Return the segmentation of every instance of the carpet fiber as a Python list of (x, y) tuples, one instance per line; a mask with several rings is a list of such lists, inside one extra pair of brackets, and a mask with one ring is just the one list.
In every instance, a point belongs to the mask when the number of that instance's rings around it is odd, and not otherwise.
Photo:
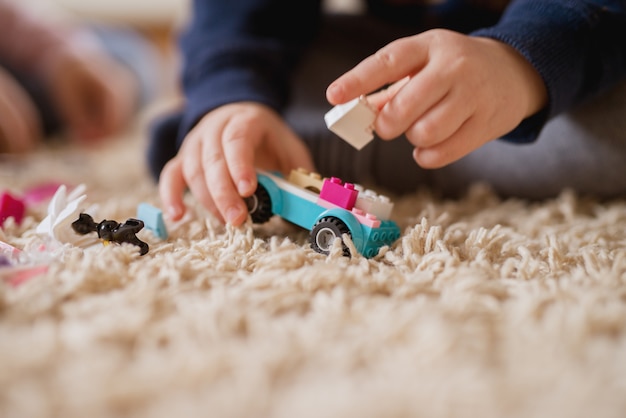
[[(169, 238), (161, 241), (144, 228), (138, 235), (151, 246), (142, 258), (133, 245), (97, 245), (87, 249), (68, 246), (50, 261), (47, 272), (16, 286), (0, 280), (0, 417), (98, 417), (312, 417), (623, 417), (626, 412), (626, 202), (597, 202), (566, 191), (551, 201), (499, 200), (488, 188), (478, 185), (461, 200), (447, 202), (424, 190), (395, 200), (394, 217), (403, 232), (399, 241), (373, 259), (343, 257), (339, 250), (327, 257), (310, 250), (306, 232), (275, 217), (267, 225), (223, 228), (189, 198), (189, 215), (178, 224), (168, 224)], [(51, 181), (86, 185), (84, 205), (95, 207), (94, 218), (122, 221), (133, 216), (140, 201), (159, 205), (156, 188), (147, 175), (141, 158), (144, 134), (140, 129), (98, 150), (49, 149), (25, 159), (5, 158), (0, 166), (0, 184), (17, 194), (32, 186)], [(31, 206), (21, 226), (9, 220), (0, 234), (0, 240), (22, 249), (39, 242), (34, 230), (46, 214), (46, 204)]]

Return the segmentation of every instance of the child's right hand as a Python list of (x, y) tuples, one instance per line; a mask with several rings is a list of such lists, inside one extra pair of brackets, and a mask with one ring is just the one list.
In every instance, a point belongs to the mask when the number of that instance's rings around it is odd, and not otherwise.
[(332, 83), (326, 92), (330, 104), (337, 105), (391, 84), (388, 88), (368, 96), (369, 103), (380, 110), (373, 126), (379, 137), (390, 141), (404, 134), (414, 147), (413, 158), (422, 168), (440, 168), (459, 159), (485, 144), (510, 132), (524, 119), (540, 111), (548, 102), (547, 89), (540, 75), (518, 51), (503, 42), (488, 38), (474, 37), (442, 29), (435, 29), (392, 42), (364, 60)]
[(161, 174), (159, 184), (160, 196), (167, 215), (173, 220), (181, 219), (185, 211), (183, 194), (187, 186), (198, 201), (220, 220), (235, 226), (241, 225), (247, 218), (248, 212), (242, 197), (251, 196), (257, 188), (256, 167), (286, 173), (299, 167), (314, 171), (313, 162), (309, 151), (304, 144), (275, 111), (264, 105), (250, 102), (242, 102), (225, 105), (206, 114), (188, 134), (176, 156), (166, 164)]

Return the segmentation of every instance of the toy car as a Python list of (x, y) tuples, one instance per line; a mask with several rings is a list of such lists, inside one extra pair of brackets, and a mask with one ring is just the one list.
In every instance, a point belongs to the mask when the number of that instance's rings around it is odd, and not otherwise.
[(261, 171), (257, 171), (258, 187), (254, 194), (245, 200), (253, 223), (266, 223), (272, 216), (277, 215), (286, 220), (310, 231), (309, 241), (313, 250), (323, 254), (329, 254), (336, 238), (341, 238), (344, 255), (351, 256), (350, 251), (343, 240), (343, 235), (347, 234), (351, 239), (357, 251), (369, 259), (377, 254), (382, 246), (390, 245), (400, 237), (400, 230), (396, 223), (389, 219), (394, 204), (386, 197), (356, 185), (342, 182), (339, 178), (322, 178), (319, 174), (300, 169), (292, 171), (287, 179), (280, 174)]

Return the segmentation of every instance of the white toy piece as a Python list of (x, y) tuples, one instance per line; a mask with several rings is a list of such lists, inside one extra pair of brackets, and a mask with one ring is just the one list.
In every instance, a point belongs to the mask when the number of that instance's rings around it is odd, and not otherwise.
[(362, 185), (355, 184), (355, 189), (360, 191), (354, 206), (366, 212), (374, 215), (380, 219), (390, 219), (394, 205), (390, 198), (381, 194), (379, 194), (370, 189), (365, 189)]
[(79, 235), (74, 232), (71, 226), (72, 222), (78, 219), (81, 209), (81, 204), (86, 198), (84, 192), (86, 188), (82, 183), (68, 194), (66, 185), (60, 185), (48, 206), (48, 214), (36, 228), (36, 234), (47, 236), (60, 243), (69, 243), (76, 246), (85, 248), (98, 242), (97, 237)]
[(378, 112), (367, 102), (366, 97), (362, 96), (343, 104), (337, 105), (324, 115), (324, 119), (328, 128), (359, 151), (366, 145), (374, 138), (373, 124)]

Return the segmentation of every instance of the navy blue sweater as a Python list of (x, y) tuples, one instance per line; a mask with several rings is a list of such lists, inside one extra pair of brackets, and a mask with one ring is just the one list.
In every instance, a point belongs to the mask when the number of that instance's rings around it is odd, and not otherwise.
[[(254, 101), (263, 103), (281, 112), (287, 103), (289, 78), (300, 55), (315, 35), (321, 15), (321, 0), (194, 0), (191, 21), (180, 39), (183, 62), (183, 86), (186, 102), (179, 141), (205, 113), (218, 106), (235, 101)], [(514, 47), (534, 66), (544, 80), (548, 92), (549, 104), (544, 110), (522, 122), (506, 139), (517, 142), (532, 142), (548, 119), (605, 90), (626, 76), (626, 0), (513, 0), (504, 11), (495, 25), (483, 28), (468, 22), (467, 33), (497, 39)], [(368, 10), (387, 19), (407, 22), (414, 13), (422, 13), (424, 8), (405, 0), (368, 0)], [(437, 6), (441, 13), (453, 13), (472, 1), (450, 0), (443, 6)]]

